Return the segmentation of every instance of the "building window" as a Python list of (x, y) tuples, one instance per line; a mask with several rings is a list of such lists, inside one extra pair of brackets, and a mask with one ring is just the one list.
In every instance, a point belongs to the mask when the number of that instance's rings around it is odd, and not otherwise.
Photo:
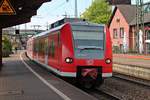
[(147, 40), (150, 40), (150, 31), (148, 31), (147, 34)]
[(116, 39), (117, 39), (118, 35), (117, 33), (117, 29), (113, 29), (113, 38)]
[(122, 26), (120, 29), (120, 38), (124, 38), (124, 28)]
[(150, 54), (150, 44), (147, 44), (147, 54)]

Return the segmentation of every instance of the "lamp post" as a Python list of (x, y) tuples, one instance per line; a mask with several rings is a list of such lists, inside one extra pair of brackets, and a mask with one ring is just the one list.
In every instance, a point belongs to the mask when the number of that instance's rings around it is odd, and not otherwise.
[(2, 68), (2, 29), (0, 25), (0, 71)]
[[(136, 33), (137, 37), (136, 35), (137, 39), (136, 38), (137, 42), (137, 51), (140, 52), (140, 49), (139, 51), (140, 47), (139, 43), (140, 45), (139, 40), (141, 38), (139, 33), (140, 31), (140, 30), (144, 33), (145, 33), (144, 28), (144, 11), (143, 4), (143, 0), (137, 0), (136, 3), (136, 8), (137, 6), (136, 11)], [(143, 37), (142, 36), (142, 38), (143, 38)], [(142, 42), (143, 42), (143, 41), (142, 40)]]
[(75, 0), (75, 18), (78, 18), (78, 13), (77, 4), (77, 0)]

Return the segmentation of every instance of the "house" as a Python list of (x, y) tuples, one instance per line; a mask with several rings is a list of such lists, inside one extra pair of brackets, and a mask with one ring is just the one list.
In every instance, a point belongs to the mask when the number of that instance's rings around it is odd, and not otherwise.
[[(111, 35), (113, 46), (113, 50), (116, 51), (124, 52), (128, 51), (137, 52), (139, 51), (139, 44), (138, 46), (139, 40), (139, 33), (137, 33), (136, 29), (136, 6), (134, 5), (119, 5), (115, 6), (114, 10), (110, 19), (109, 24), (108, 24)], [(150, 36), (150, 12), (144, 14), (144, 23), (145, 33), (143, 33), (142, 38), (142, 42), (143, 52), (146, 53), (150, 53), (150, 42), (149, 44)]]

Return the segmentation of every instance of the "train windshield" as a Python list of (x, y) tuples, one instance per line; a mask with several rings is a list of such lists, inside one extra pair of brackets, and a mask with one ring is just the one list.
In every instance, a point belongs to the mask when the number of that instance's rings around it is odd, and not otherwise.
[(95, 58), (99, 59), (97, 58), (103, 58), (104, 54), (104, 26), (88, 26), (82, 25), (84, 26), (79, 25), (81, 26), (75, 26), (72, 28), (73, 30), (74, 43), (75, 55), (78, 58), (91, 58), (91, 59)]

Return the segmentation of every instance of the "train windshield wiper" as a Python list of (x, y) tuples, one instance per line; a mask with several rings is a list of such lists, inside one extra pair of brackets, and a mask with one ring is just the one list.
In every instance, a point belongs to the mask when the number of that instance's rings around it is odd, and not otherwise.
[(103, 48), (102, 47), (94, 46), (78, 46), (77, 48), (81, 50), (83, 50), (94, 49), (103, 50)]

